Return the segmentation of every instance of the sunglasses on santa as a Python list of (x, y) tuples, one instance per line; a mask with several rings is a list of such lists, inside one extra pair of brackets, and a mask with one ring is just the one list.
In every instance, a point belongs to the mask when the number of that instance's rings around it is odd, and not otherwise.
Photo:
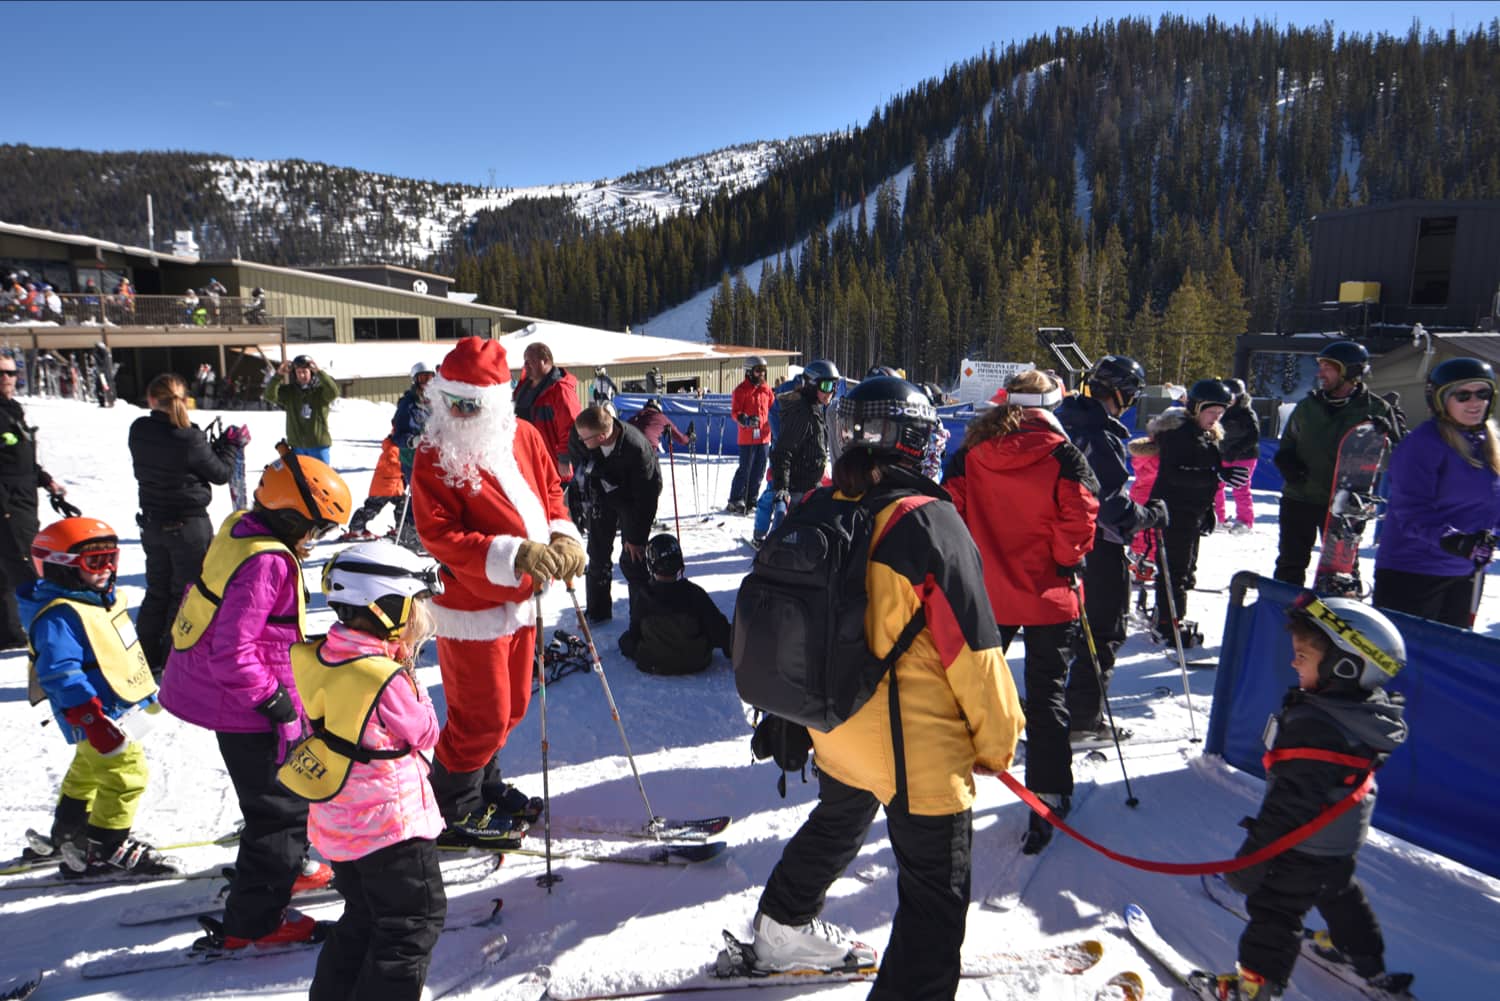
[(445, 405), (463, 414), (473, 414), (482, 409), (483, 403), (480, 399), (458, 396), (445, 391), (440, 393)]

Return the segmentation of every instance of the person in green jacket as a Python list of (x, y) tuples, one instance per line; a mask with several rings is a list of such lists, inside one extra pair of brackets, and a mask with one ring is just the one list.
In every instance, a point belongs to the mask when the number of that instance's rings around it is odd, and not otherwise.
[[(1364, 346), (1352, 341), (1339, 341), (1328, 344), (1317, 356), (1317, 388), (1296, 405), (1286, 424), (1273, 462), (1285, 480), (1280, 503), (1279, 546), (1274, 578), (1302, 587), (1314, 542), (1326, 523), (1339, 446), (1345, 432), (1361, 422), (1373, 421), (1382, 426), (1394, 442), (1398, 435), (1389, 404), (1369, 390), (1364, 381), (1370, 372), (1369, 355)], [(1358, 565), (1353, 572), (1358, 582)]]
[(283, 361), (266, 387), (263, 399), (286, 410), (286, 441), (297, 454), (314, 457), (331, 466), (330, 451), (331, 437), (328, 425), (328, 414), (333, 402), (340, 394), (337, 384), (333, 379), (323, 377), (316, 362), (306, 354), (297, 356), (289, 362)]

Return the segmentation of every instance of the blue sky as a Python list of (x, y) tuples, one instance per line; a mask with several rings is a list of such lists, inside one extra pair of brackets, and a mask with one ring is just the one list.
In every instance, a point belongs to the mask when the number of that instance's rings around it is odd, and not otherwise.
[(792, 3), (119, 3), (27, 3), (7, 36), (5, 69), (11, 112), (0, 117), (0, 142), (106, 150), (190, 150), (266, 159), (297, 158), (434, 180), (517, 186), (597, 179), (742, 142), (833, 130), (866, 121), (875, 108), (954, 63), (1055, 27), (1167, 12), (1234, 23), (1261, 18), (1299, 26), (1331, 19), (1336, 32), (1404, 34), (1416, 16), (1426, 29), (1472, 28), (1500, 15), (1500, 3)]

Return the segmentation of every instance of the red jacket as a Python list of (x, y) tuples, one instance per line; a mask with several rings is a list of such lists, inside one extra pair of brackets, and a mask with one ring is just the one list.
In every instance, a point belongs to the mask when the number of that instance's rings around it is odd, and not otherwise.
[(1093, 547), (1097, 510), (1097, 481), (1081, 452), (1072, 445), (1050, 412), (1030, 408), (1019, 430), (991, 439), (957, 453), (944, 484), (972, 535), (982, 558), (988, 595), (998, 623), (1005, 625), (1052, 625), (1078, 618), (1078, 604), (1067, 580), (1057, 574), (1058, 566), (1076, 566)]
[[(732, 414), (738, 426), (737, 445), (768, 445), (771, 437), (769, 419), (770, 411), (774, 401), (774, 391), (767, 383), (755, 384), (747, 376), (734, 390), (732, 396)], [(740, 420), (744, 416), (756, 418), (757, 422), (754, 427), (748, 427)]]
[[(568, 458), (569, 433), (581, 409), (576, 378), (564, 369), (554, 367), (539, 387), (534, 387), (524, 378), (516, 385), (513, 395), (517, 416), (531, 423), (541, 434), (555, 461)], [(571, 480), (571, 466), (564, 468), (564, 480)]]

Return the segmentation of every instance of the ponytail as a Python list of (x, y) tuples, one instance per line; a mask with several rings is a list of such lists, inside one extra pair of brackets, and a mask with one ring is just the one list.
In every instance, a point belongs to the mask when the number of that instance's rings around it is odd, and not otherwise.
[(167, 414), (172, 425), (180, 429), (190, 426), (190, 419), (187, 405), (186, 384), (181, 377), (173, 373), (164, 373), (154, 378), (147, 388), (147, 398), (152, 407)]

